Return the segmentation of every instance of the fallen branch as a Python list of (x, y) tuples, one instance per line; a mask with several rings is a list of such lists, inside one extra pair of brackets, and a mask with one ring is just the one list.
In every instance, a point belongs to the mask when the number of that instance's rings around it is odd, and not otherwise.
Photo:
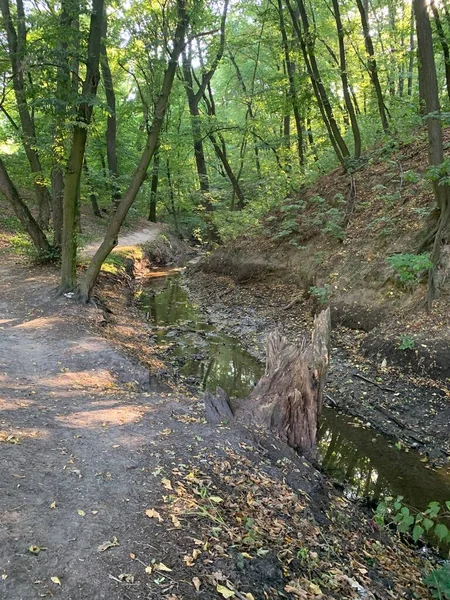
[(396, 390), (392, 388), (385, 386), (381, 385), (375, 381), (364, 376), (364, 375), (354, 372), (352, 374), (353, 377), (358, 378), (371, 384), (374, 385), (383, 391), (391, 392), (395, 392)]

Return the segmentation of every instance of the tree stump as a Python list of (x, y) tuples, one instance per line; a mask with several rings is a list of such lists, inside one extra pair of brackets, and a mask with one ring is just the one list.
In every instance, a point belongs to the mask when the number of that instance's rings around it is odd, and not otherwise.
[(241, 401), (234, 411), (222, 390), (215, 396), (208, 392), (205, 399), (208, 421), (214, 423), (233, 417), (243, 424), (267, 429), (298, 451), (309, 456), (315, 453), (318, 422), (322, 408), (324, 385), (329, 363), (329, 352), (331, 325), (330, 309), (319, 314), (315, 319), (311, 342), (296, 346), (290, 343), (276, 330), (268, 336), (266, 350), (266, 368), (265, 373), (247, 399)]

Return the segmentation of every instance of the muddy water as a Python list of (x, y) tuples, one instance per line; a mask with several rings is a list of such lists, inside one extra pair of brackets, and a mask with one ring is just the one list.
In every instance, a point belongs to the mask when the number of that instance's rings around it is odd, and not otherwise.
[[(153, 327), (153, 341), (172, 365), (176, 376), (186, 384), (214, 390), (218, 384), (232, 397), (246, 397), (264, 371), (261, 363), (244, 349), (238, 339), (229, 336), (220, 330), (220, 326), (208, 322), (205, 317), (190, 301), (178, 272), (156, 272), (139, 298), (139, 303)], [(323, 413), (319, 434), (319, 444), (324, 469), (335, 479), (343, 484), (347, 495), (352, 498), (366, 498), (375, 500), (381, 496), (390, 495), (402, 495), (408, 505), (419, 510), (424, 509), (430, 501), (444, 501), (450, 499), (450, 474), (446, 470), (434, 471), (426, 467), (418, 453), (397, 448), (393, 441), (361, 423), (327, 408)]]

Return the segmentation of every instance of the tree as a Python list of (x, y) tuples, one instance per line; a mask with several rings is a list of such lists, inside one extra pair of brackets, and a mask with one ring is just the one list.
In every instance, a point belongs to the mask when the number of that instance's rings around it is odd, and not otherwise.
[[(421, 97), (424, 99), (428, 134), (428, 150), (430, 166), (438, 167), (442, 165), (444, 157), (439, 95), (433, 44), (433, 39), (428, 10), (427, 0), (413, 0), (416, 24), (419, 65), (419, 84), (421, 88)], [(439, 212), (439, 217), (431, 256), (432, 266), (429, 273), (428, 296), (428, 307), (430, 310), (437, 291), (435, 277), (435, 271), (440, 259), (442, 239), (447, 233), (450, 216), (450, 186), (446, 183), (442, 183), (435, 179), (433, 184), (435, 199)]]
[(117, 243), (117, 238), (123, 222), (138, 193), (147, 173), (148, 167), (158, 146), (159, 136), (163, 123), (179, 59), (185, 44), (185, 38), (189, 22), (189, 16), (185, 0), (177, 0), (177, 22), (171, 50), (169, 50), (169, 60), (165, 72), (159, 97), (156, 103), (152, 124), (148, 133), (146, 144), (137, 167), (131, 179), (130, 183), (109, 223), (103, 242), (91, 260), (78, 288), (78, 296), (83, 303), (89, 301), (103, 262)]

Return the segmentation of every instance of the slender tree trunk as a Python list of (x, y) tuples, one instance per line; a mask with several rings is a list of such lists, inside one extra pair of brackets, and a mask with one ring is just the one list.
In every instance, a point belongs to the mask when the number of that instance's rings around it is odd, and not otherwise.
[(345, 104), (350, 120), (354, 141), (354, 155), (356, 159), (359, 159), (361, 155), (361, 135), (354, 107), (351, 99), (350, 90), (347, 72), (346, 55), (344, 41), (345, 34), (341, 18), (338, 0), (332, 0), (334, 15), (336, 23), (339, 45), (340, 71)]
[(448, 41), (445, 34), (440, 17), (439, 12), (436, 6), (435, 0), (430, 0), (430, 4), (433, 14), (435, 23), (442, 49), (444, 57), (445, 76), (446, 80), (447, 94), (450, 101), (450, 51)]
[(60, 284), (58, 290), (60, 294), (76, 288), (76, 268), (77, 234), (76, 228), (78, 197), (81, 173), (82, 172), (87, 135), (87, 129), (91, 120), (93, 108), (92, 100), (96, 95), (100, 76), (99, 67), (101, 44), (102, 20), (104, 13), (104, 0), (93, 0), (92, 11), (90, 22), (86, 75), (83, 83), (82, 92), (83, 99), (79, 106), (77, 113), (77, 122), (74, 126), (71, 149), (66, 172), (63, 202), (63, 224), (61, 274)]
[(284, 8), (281, 0), (277, 0), (278, 4), (278, 9), (280, 29), (282, 40), (285, 61), (289, 85), (289, 98), (293, 110), (297, 136), (297, 149), (300, 168), (303, 170), (305, 163), (302, 121), (295, 82), (295, 66), (291, 58), (289, 44), (284, 17)]
[(160, 153), (159, 149), (157, 149), (153, 157), (153, 164), (150, 197), (149, 214), (148, 221), (155, 223), (157, 222), (156, 214), (157, 202), (157, 196), (159, 177)]
[(38, 220), (41, 226), (45, 228), (48, 226), (50, 215), (51, 197), (45, 183), (45, 178), (41, 166), (40, 159), (37, 149), (38, 145), (36, 139), (35, 124), (29, 109), (24, 76), (24, 67), (26, 55), (26, 33), (24, 8), (22, 0), (17, 0), (17, 32), (10, 11), (9, 0), (0, 0), (0, 5), (7, 36), (8, 52), (13, 76), (12, 80), (21, 126), (22, 143), (32, 172), (39, 213)]
[(170, 201), (171, 211), (174, 221), (175, 228), (178, 233), (180, 232), (179, 228), (178, 217), (178, 213), (175, 200), (175, 195), (174, 188), (172, 180), (170, 162), (168, 157), (166, 160), (166, 167), (167, 179), (169, 190), (169, 195)]
[(106, 140), (108, 166), (112, 189), (112, 198), (113, 210), (115, 210), (121, 199), (121, 194), (119, 182), (119, 173), (117, 155), (117, 128), (116, 105), (116, 100), (112, 76), (109, 64), (105, 41), (107, 34), (107, 17), (105, 13), (103, 27), (101, 53), (101, 70), (108, 110)]
[(411, 10), (410, 33), (408, 68), (407, 89), (407, 93), (410, 98), (412, 95), (413, 71), (414, 69), (415, 47), (414, 22), (415, 22), (414, 15), (414, 10)]
[[(444, 160), (442, 129), (440, 114), (439, 93), (434, 55), (432, 31), (428, 11), (427, 0), (412, 0), (415, 14), (417, 35), (419, 64), (419, 84), (422, 88), (421, 94), (425, 101), (425, 106), (428, 135), (429, 165), (440, 166)], [(439, 181), (434, 181), (433, 184), (436, 203), (440, 212), (437, 230), (431, 255), (432, 267), (429, 273), (428, 298), (428, 308), (431, 309), (433, 300), (437, 292), (435, 277), (436, 268), (440, 260), (442, 239), (446, 235), (450, 216), (450, 188), (448, 184), (439, 185)]]
[(37, 251), (50, 254), (52, 248), (45, 235), (42, 229), (34, 218), (24, 201), (23, 201), (8, 174), (5, 166), (0, 157), (0, 190), (6, 198), (20, 222), (27, 232), (31, 239)]
[(367, 66), (371, 81), (373, 85), (375, 92), (383, 130), (386, 132), (389, 130), (388, 115), (384, 100), (380, 82), (378, 74), (378, 70), (372, 38), (367, 17), (367, 12), (362, 1), (363, 0), (356, 0), (356, 1), (360, 15), (364, 38), (367, 55)]
[(95, 194), (90, 175), (90, 172), (87, 161), (85, 155), (83, 163), (83, 169), (86, 177), (86, 181), (89, 195), (93, 211), (94, 216), (102, 218), (103, 216), (99, 206), (96, 194)]
[(134, 173), (129, 186), (111, 219), (103, 241), (90, 263), (88, 268), (84, 275), (79, 287), (79, 297), (81, 301), (88, 302), (103, 263), (106, 258), (117, 243), (117, 238), (122, 224), (145, 178), (149, 164), (158, 146), (159, 136), (163, 122), (180, 55), (185, 44), (184, 40), (189, 21), (186, 9), (186, 0), (177, 0), (178, 14), (178, 22), (175, 34), (173, 48), (167, 68), (165, 72), (160, 95), (156, 103), (152, 125), (147, 137), (147, 141), (138, 166)]

